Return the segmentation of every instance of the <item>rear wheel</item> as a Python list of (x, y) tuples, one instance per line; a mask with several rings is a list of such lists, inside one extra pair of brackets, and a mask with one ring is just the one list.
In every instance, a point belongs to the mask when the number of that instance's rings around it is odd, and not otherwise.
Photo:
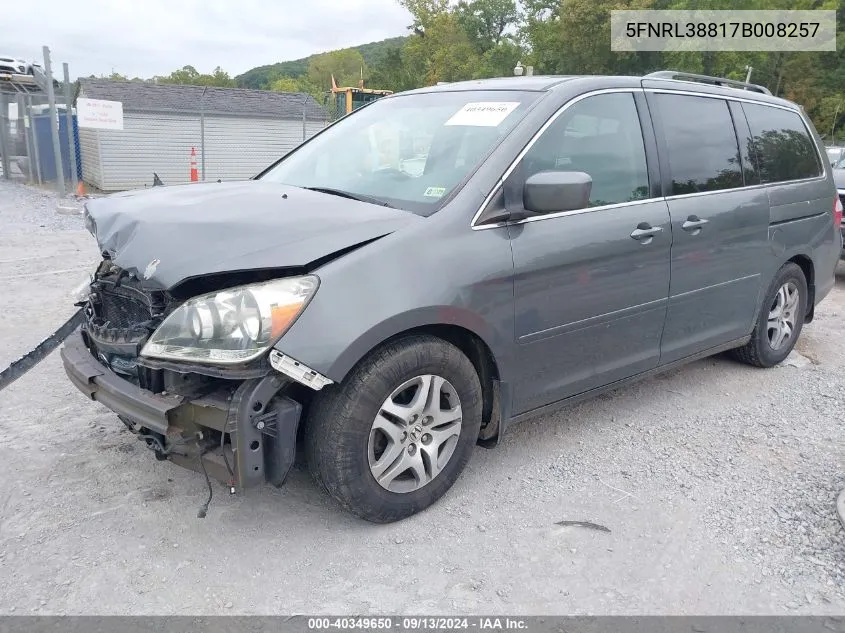
[(806, 279), (802, 270), (797, 264), (790, 262), (781, 267), (769, 288), (749, 342), (744, 346), (733, 351), (734, 358), (751, 365), (764, 368), (772, 367), (783, 361), (793, 350), (802, 329), (807, 309), (808, 291)]
[(325, 388), (315, 398), (306, 421), (305, 438), (309, 467), (316, 481), (348, 510), (366, 520), (382, 523), (403, 519), (424, 509), (439, 499), (455, 482), (468, 461), (478, 436), (481, 422), (481, 388), (474, 366), (463, 353), (451, 344), (431, 336), (411, 336), (388, 344), (363, 361), (341, 384)]

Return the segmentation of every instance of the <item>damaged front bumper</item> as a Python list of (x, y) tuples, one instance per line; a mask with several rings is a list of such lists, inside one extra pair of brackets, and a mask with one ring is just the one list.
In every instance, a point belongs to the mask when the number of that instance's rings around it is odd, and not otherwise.
[(85, 344), (84, 332), (69, 336), (60, 352), (66, 373), (75, 386), (87, 396), (115, 412), (126, 425), (155, 452), (157, 457), (197, 471), (205, 470), (209, 476), (236, 489), (241, 489), (268, 482), (278, 485), (283, 483), (294, 462), (297, 430), (302, 413), (302, 405), (284, 394), (294, 380), (273, 370), (260, 377), (226, 381), (218, 388), (198, 397), (154, 392), (136, 386), (98, 361)]

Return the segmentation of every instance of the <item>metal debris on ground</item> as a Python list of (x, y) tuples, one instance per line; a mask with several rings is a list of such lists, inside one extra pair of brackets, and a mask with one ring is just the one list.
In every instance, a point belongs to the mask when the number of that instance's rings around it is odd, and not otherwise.
[(557, 522), (556, 521), (555, 525), (566, 527), (581, 527), (598, 531), (609, 533), (612, 531), (605, 526), (591, 522), (585, 521), (576, 521), (566, 520)]

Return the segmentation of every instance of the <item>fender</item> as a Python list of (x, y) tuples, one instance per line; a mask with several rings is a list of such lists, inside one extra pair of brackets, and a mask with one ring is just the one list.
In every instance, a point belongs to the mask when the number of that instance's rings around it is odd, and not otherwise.
[[(475, 312), (456, 306), (441, 305), (417, 309), (392, 316), (372, 327), (353, 340), (336, 358), (324, 373), (335, 382), (341, 382), (353, 367), (365, 357), (369, 352), (388, 340), (404, 333), (428, 326), (452, 325), (465, 329), (475, 335), (487, 345), (500, 368), (512, 366), (509, 360), (508, 340), (488, 322)], [(298, 359), (309, 365), (309, 358)], [(500, 376), (501, 380), (506, 381), (508, 377)], [(284, 348), (283, 338), (279, 347)]]

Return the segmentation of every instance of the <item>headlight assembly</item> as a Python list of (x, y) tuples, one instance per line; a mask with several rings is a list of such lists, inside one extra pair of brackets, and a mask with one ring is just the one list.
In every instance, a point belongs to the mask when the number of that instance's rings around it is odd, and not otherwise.
[(317, 289), (319, 281), (316, 276), (309, 275), (235, 287), (192, 298), (171, 313), (151, 336), (141, 352), (142, 356), (171, 360), (213, 364), (239, 364), (255, 359), (263, 353), (285, 332), (304, 309)]

